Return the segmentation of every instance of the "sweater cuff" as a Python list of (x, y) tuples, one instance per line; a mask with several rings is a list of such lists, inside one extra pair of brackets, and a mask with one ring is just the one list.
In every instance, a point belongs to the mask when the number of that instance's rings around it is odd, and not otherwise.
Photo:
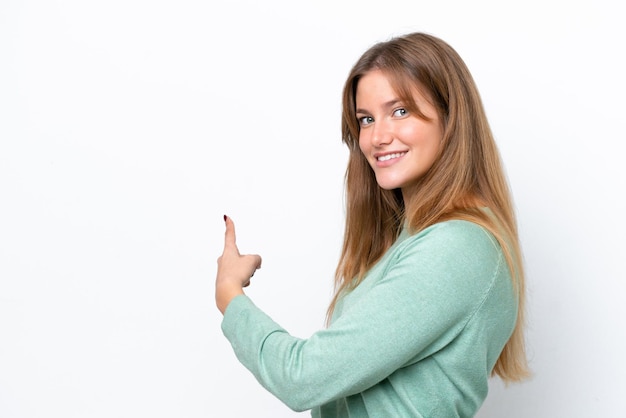
[(256, 307), (248, 297), (245, 295), (238, 295), (231, 300), (224, 313), (221, 327), (224, 334), (229, 340), (234, 337), (237, 329), (237, 321), (244, 312), (249, 309), (255, 309)]
[(239, 295), (232, 299), (226, 309), (221, 326), (224, 335), (230, 342), (234, 349), (237, 356), (244, 365), (251, 366), (248, 362), (256, 358), (260, 344), (271, 333), (277, 331), (284, 331), (279, 325), (253, 303), (251, 299), (245, 295)]

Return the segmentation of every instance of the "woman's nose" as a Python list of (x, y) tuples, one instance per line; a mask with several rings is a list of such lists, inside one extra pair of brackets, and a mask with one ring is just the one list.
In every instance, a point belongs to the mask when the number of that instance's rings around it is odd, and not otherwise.
[(373, 126), (372, 139), (372, 144), (377, 147), (381, 146), (386, 145), (392, 142), (393, 136), (390, 128), (387, 123), (383, 121), (381, 122), (377, 121)]

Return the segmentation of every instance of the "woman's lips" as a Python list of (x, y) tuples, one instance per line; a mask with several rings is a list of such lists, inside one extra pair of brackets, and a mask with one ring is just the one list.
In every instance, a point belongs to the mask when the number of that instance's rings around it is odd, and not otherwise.
[(401, 152), (395, 152), (387, 153), (379, 155), (375, 155), (376, 162), (376, 166), (381, 167), (386, 167), (394, 164), (408, 152), (403, 151)]
[(378, 156), (376, 157), (377, 161), (382, 162), (398, 158), (406, 154), (406, 152), (397, 152), (393, 153), (387, 154), (380, 156)]

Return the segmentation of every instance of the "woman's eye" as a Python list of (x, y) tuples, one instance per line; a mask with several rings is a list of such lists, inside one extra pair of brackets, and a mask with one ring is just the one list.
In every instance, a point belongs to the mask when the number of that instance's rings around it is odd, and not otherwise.
[(403, 108), (398, 108), (400, 109), (396, 109), (393, 114), (397, 117), (402, 117), (407, 115), (408, 113), (408, 111), (407, 110)]
[(369, 125), (369, 124), (373, 123), (374, 119), (370, 116), (363, 116), (365, 117), (360, 117), (358, 120), (361, 126)]

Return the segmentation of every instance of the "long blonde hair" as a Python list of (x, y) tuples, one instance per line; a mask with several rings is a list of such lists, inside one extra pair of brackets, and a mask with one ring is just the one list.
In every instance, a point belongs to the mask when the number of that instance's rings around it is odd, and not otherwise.
[[(444, 41), (425, 33), (413, 33), (376, 44), (365, 52), (353, 67), (343, 88), (342, 137), (350, 152), (345, 178), (346, 190), (346, 221), (343, 246), (335, 277), (335, 294), (327, 311), (327, 321), (331, 317), (338, 299), (345, 293), (358, 286), (365, 274), (395, 241), (405, 220), (413, 233), (439, 222), (452, 219), (466, 220), (479, 224), (491, 232), (499, 242), (505, 254), (519, 302), (518, 316), (515, 328), (494, 367), (493, 374), (499, 375), (505, 382), (521, 380), (529, 375), (525, 353), (524, 328), (525, 287), (521, 252), (513, 206), (497, 148), (477, 88), (467, 67), (459, 55)], [(399, 190), (384, 190), (378, 186), (373, 172), (359, 148), (359, 124), (355, 113), (357, 85), (361, 77), (372, 70), (380, 70), (388, 77), (400, 98), (414, 114), (423, 117), (414, 101), (412, 92), (416, 88), (429, 99), (436, 109), (443, 128), (442, 149), (432, 167), (419, 181), (415, 194), (409, 197), (411, 203), (405, 202)], [(490, 214), (481, 209), (480, 205), (489, 208)]]

